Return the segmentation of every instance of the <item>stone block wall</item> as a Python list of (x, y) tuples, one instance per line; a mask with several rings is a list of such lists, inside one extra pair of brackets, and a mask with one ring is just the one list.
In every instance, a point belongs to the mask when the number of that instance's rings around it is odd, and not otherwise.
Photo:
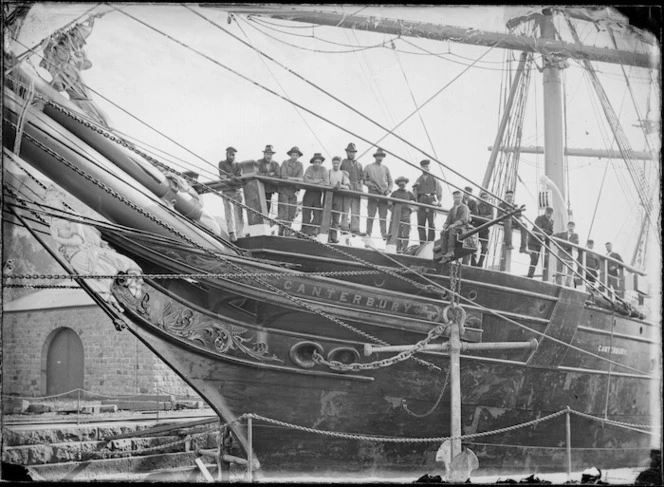
[(127, 330), (117, 331), (108, 317), (95, 305), (66, 308), (5, 312), (3, 318), (3, 393), (22, 396), (42, 396), (46, 394), (46, 379), (45, 368), (49, 342), (53, 332), (63, 327), (71, 328), (82, 340), (84, 355), (84, 390), (104, 395), (163, 394), (198, 397), (194, 391), (165, 364)]

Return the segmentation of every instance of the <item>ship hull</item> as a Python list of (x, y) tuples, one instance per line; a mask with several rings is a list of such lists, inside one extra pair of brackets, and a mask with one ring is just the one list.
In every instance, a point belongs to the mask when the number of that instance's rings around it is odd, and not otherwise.
[[(425, 353), (420, 356), (441, 369), (433, 371), (411, 360), (380, 369), (360, 372), (337, 373), (319, 366), (304, 369), (292, 360), (293, 346), (304, 341), (319, 343), (323, 355), (336, 348), (360, 346), (340, 339), (326, 327), (315, 326), (306, 334), (277, 327), (212, 313), (189, 305), (163, 288), (145, 286), (150, 299), (134, 300), (120, 294), (132, 331), (198, 391), (227, 422), (248, 412), (312, 430), (304, 431), (255, 419), (252, 426), (253, 449), (265, 476), (312, 474), (318, 475), (345, 474), (375, 476), (397, 474), (415, 475), (443, 468), (434, 458), (442, 440), (397, 443), (370, 441), (371, 435), (398, 438), (437, 438), (449, 435), (449, 387), (447, 383), (448, 357), (438, 353)], [(524, 428), (510, 428), (567, 408), (602, 418), (608, 404), (611, 419), (637, 424), (648, 423), (647, 402), (648, 379), (552, 367), (536, 367), (523, 362), (490, 359), (469, 355), (461, 356), (462, 424), (463, 434), (509, 430), (463, 442), (480, 458), (481, 474), (560, 471), (566, 468), (565, 414)], [(601, 468), (633, 465), (648, 455), (648, 435), (610, 426), (571, 414), (575, 469), (593, 465)], [(235, 430), (241, 444), (248, 450), (246, 423)], [(332, 435), (340, 433), (359, 435), (343, 439)], [(607, 386), (612, 397), (607, 401)]]

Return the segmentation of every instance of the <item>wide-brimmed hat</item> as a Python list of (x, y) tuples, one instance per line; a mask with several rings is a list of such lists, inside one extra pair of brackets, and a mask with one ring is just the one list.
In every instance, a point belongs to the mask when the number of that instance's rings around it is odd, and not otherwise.
[(429, 165), (431, 161), (428, 159), (424, 159), (420, 161), (420, 166), (422, 166)]
[(397, 178), (396, 177), (395, 184), (399, 184), (399, 182), (403, 181), (407, 184), (409, 181), (409, 179), (405, 177), (402, 176)]
[(266, 145), (265, 149), (264, 149), (263, 153), (266, 153), (275, 154), (275, 152), (272, 145)]
[(310, 163), (312, 163), (316, 160), (320, 160), (322, 163), (325, 159), (325, 157), (320, 153), (314, 153), (313, 157), (311, 158)]
[(304, 155), (303, 154), (296, 145), (287, 152), (287, 155), (291, 155), (293, 152), (297, 153), (300, 157)]
[(227, 153), (230, 152), (236, 153), (237, 151), (236, 149), (231, 146), (227, 147), (226, 150)]
[(380, 148), (372, 155), (375, 157), (380, 156), (385, 157), (387, 154), (383, 151), (384, 150)]
[(349, 143), (345, 150), (347, 151), (356, 152), (358, 152), (357, 151), (356, 147), (354, 143)]

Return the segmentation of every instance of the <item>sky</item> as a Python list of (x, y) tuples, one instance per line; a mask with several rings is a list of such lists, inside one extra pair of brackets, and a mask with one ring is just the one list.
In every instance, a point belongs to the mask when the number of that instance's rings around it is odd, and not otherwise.
[[(343, 156), (346, 144), (356, 142), (363, 164), (373, 162), (374, 143), (401, 156), (417, 166), (425, 151), (477, 183), (481, 183), (499, 122), (501, 103), (510, 84), (505, 72), (506, 60), (514, 71), (519, 52), (394, 36), (270, 19), (252, 20), (238, 14), (229, 25), (226, 11), (183, 5), (79, 4), (42, 4), (31, 11), (18, 41), (31, 47), (54, 29), (89, 11), (107, 13), (97, 20), (85, 51), (93, 66), (82, 74), (97, 103), (110, 117), (112, 127), (185, 161), (186, 169), (197, 168), (203, 180), (216, 178), (216, 165), (229, 144), (239, 150), (235, 160), (258, 159), (266, 143), (275, 146), (277, 162), (287, 158), (286, 151), (296, 145), (303, 151), (305, 168), (313, 152), (323, 152), (328, 168), (333, 155)], [(623, 162), (569, 157), (567, 191), (580, 239), (594, 238), (601, 250), (607, 240), (629, 263), (640, 226), (638, 199)], [(634, 151), (646, 149), (644, 133), (635, 126), (639, 117), (659, 121), (660, 87), (651, 81), (649, 70), (626, 67), (630, 82), (630, 93), (619, 65), (594, 63)], [(568, 148), (617, 149), (591, 84), (578, 63), (572, 61), (563, 74), (566, 99), (566, 133)], [(368, 7), (349, 5), (335, 9), (351, 14), (425, 21), (505, 33), (505, 21), (519, 10), (502, 7)], [(444, 89), (396, 131), (422, 151), (417, 150), (390, 136), (380, 141), (386, 132), (349, 111), (195, 14), (193, 9), (392, 130), (439, 90)], [(536, 199), (539, 178), (544, 172), (544, 155), (522, 154), (515, 201), (527, 205), (526, 215), (532, 222), (538, 214)], [(522, 146), (543, 145), (542, 74), (533, 70), (524, 119)], [(373, 142), (366, 143), (221, 68), (221, 63)], [(608, 35), (593, 25), (577, 23), (581, 39), (590, 45), (609, 46)], [(389, 155), (384, 162), (394, 177), (405, 175), (412, 183), (420, 172)], [(127, 115), (106, 100), (115, 103), (201, 157), (206, 164)], [(214, 60), (192, 52), (114, 9), (121, 9)], [(650, 270), (660, 270), (659, 250), (651, 230)], [(617, 34), (621, 49), (640, 49), (635, 36)], [(434, 165), (432, 172), (464, 187), (468, 182)], [(207, 199), (212, 213), (222, 214), (221, 202)], [(659, 133), (649, 138), (653, 151), (659, 155)], [(450, 190), (444, 187), (443, 208), (451, 205)], [(555, 24), (561, 36), (570, 40), (566, 25)], [(536, 68), (543, 66), (541, 56), (536, 55)], [(34, 56), (28, 61), (37, 66), (40, 57)], [(644, 163), (651, 172), (656, 162)]]

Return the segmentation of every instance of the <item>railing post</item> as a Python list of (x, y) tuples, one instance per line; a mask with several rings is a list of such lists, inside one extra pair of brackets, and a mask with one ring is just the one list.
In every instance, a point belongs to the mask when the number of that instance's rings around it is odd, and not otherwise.
[(611, 296), (608, 286), (608, 261), (605, 259), (601, 259), (601, 279), (602, 289), (606, 290), (609, 295)]
[(253, 439), (252, 422), (252, 418), (250, 414), (247, 418), (247, 433), (248, 447), (247, 470), (247, 477), (248, 481), (253, 483), (254, 478), (253, 477)]
[(81, 389), (79, 388), (77, 388), (77, 426), (80, 425), (80, 395)]
[(571, 449), (571, 424), (570, 411), (571, 411), (569, 406), (567, 406), (566, 419), (566, 436), (567, 458), (567, 473), (568, 481), (572, 480), (571, 479), (572, 468)]
[[(554, 265), (552, 265), (554, 261), (557, 261), (556, 257), (557, 255), (557, 250), (553, 245), (543, 246), (543, 261), (542, 265), (544, 281), (549, 282), (554, 282), (555, 269)], [(547, 241), (545, 238), (545, 245)]]
[(317, 238), (321, 243), (327, 243), (329, 238), (329, 233), (332, 221), (332, 207), (334, 195), (334, 191), (328, 190), (323, 193), (323, 205), (321, 218), (319, 232)]

